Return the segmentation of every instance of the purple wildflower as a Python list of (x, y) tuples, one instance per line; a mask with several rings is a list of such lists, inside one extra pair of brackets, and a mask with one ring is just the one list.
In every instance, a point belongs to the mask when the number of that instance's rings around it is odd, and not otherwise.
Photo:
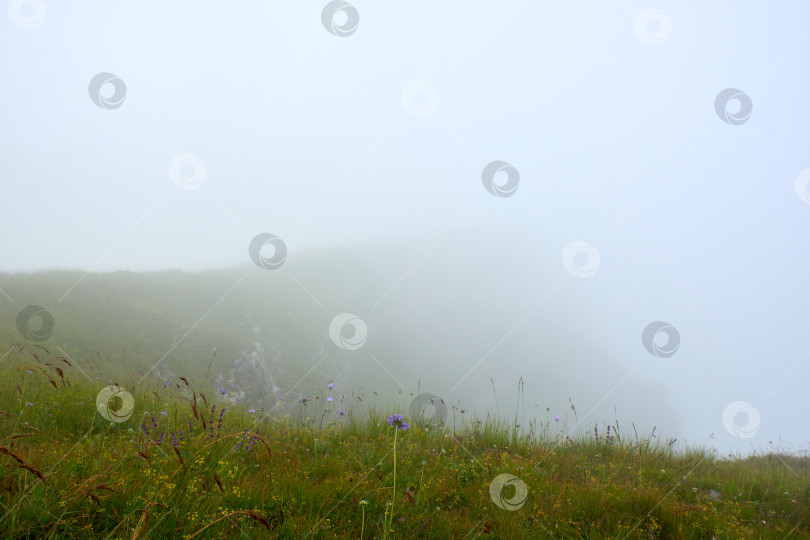
[(390, 415), (388, 421), (389, 425), (396, 427), (399, 430), (404, 430), (409, 428), (410, 424), (404, 421), (404, 416), (400, 414), (395, 414), (391, 416)]
[(326, 401), (327, 403), (331, 403), (333, 400), (333, 398), (331, 397), (327, 397)]
[(554, 417), (555, 422), (559, 422), (560, 421), (560, 417), (559, 416), (555, 416), (555, 419)]
[(327, 385), (330, 390), (333, 389), (334, 389), (334, 384), (332, 383), (330, 383)]
[(165, 417), (166, 415), (167, 417), (167, 412), (165, 411), (161, 411), (160, 414)]
[(220, 392), (222, 396), (225, 396), (226, 394), (226, 390), (224, 388), (220, 388)]
[(346, 416), (346, 412), (342, 409), (340, 409), (339, 412), (341, 416)]
[(257, 410), (252, 408), (247, 411), (251, 414), (252, 414), (256, 412), (256, 411)]

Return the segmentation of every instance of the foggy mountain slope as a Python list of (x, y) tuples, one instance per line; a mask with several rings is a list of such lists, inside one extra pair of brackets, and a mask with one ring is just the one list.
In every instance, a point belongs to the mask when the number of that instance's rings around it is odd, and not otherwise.
[[(213, 355), (209, 390), (225, 388), (230, 399), (255, 407), (273, 407), (279, 395), (289, 392), (294, 399), (332, 381), (345, 396), (357, 389), (389, 397), (401, 388), (404, 394), (429, 391), (471, 412), (484, 414), (498, 409), (510, 418), (514, 414), (519, 378), (525, 382), (525, 420), (563, 414), (571, 397), (580, 418), (598, 404), (589, 417), (591, 430), (595, 419), (613, 422), (615, 406), (622, 425), (657, 426), (660, 431), (676, 434), (681, 425), (662, 388), (625, 376), (630, 369), (615, 354), (609, 335), (624, 331), (603, 316), (590, 282), (569, 276), (559, 261), (560, 247), (534, 234), (518, 235), (489, 227), (431, 235), (418, 235), (331, 248), (290, 253), (281, 269), (265, 271), (250, 263), (219, 270), (199, 272), (121, 272), (87, 275), (77, 272), (43, 272), (31, 275), (0, 274), (0, 285), (15, 301), (1, 307), (0, 345), (3, 349), (27, 343), (15, 328), (16, 313), (27, 304), (39, 304), (55, 316), (54, 332), (44, 344), (56, 354), (68, 354), (103, 384), (110, 378), (134, 385), (155, 363), (159, 364), (148, 376), (164, 381), (178, 375), (203, 380)], [(355, 314), (367, 325), (367, 338), (357, 350), (340, 349), (329, 336), (330, 322), (341, 313)], [(495, 380), (499, 404), (495, 402), (489, 377)]]

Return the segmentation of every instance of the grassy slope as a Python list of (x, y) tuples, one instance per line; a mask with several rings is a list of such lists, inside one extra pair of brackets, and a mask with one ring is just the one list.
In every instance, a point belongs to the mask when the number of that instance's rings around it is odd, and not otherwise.
[[(360, 398), (343, 397), (337, 388), (330, 393), (337, 400), (325, 408), (326, 388), (310, 389), (313, 400), (306, 405), (291, 403), (268, 413), (229, 408), (218, 426), (221, 407), (228, 405), (177, 380), (171, 386), (138, 387), (134, 416), (115, 425), (97, 415), (94, 403), (98, 389), (63, 361), (32, 345), (4, 358), (0, 380), (0, 530), (5, 538), (176, 538), (197, 534), (196, 538), (361, 538), (361, 522), (364, 538), (382, 538), (386, 502), (391, 500), (394, 466), (392, 447), (394, 431), (383, 419), (392, 412), (406, 412), (410, 396), (401, 394), (399, 410), (360, 412)], [(783, 538), (810, 538), (810, 489), (807, 458), (770, 455), (725, 462), (699, 450), (678, 456), (656, 441), (619, 430), (620, 439), (605, 440), (603, 433), (573, 442), (561, 439), (562, 426), (553, 422), (536, 426), (530, 439), (516, 436), (507, 422), (466, 419), (455, 410), (445, 429), (417, 427), (398, 432), (397, 474), (392, 538)], [(516, 511), (500, 510), (489, 497), (490, 482), (501, 473), (516, 474), (530, 490), (524, 506)], [(234, 449), (245, 430), (258, 428), (263, 441)], [(183, 429), (185, 438), (174, 451), (171, 431)], [(168, 432), (159, 445), (153, 432)], [(154, 415), (157, 426), (146, 435), (142, 422), (149, 430)], [(198, 413), (195, 419), (191, 404), (196, 396)], [(348, 417), (340, 417), (337, 408), (348, 410)]]

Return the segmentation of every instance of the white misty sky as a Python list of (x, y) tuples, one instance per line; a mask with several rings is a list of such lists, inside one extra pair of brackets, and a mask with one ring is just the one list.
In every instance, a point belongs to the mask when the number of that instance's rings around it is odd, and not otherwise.
[[(0, 22), (0, 137), (0, 271), (72, 268), (91, 270), (196, 269), (247, 262), (247, 245), (262, 231), (280, 235), (293, 255), (298, 250), (421, 232), (445, 233), (478, 225), (502, 229), (504, 240), (549, 237), (559, 250), (548, 257), (566, 288), (593, 300), (582, 309), (628, 332), (605, 337), (607, 347), (620, 355), (635, 378), (666, 384), (671, 403), (681, 412), (684, 436), (740, 452), (779, 440), (806, 445), (810, 432), (802, 413), (810, 409), (808, 311), (810, 200), (800, 174), (810, 167), (810, 76), (810, 6), (800, 1), (745, 6), (732, 2), (593, 3), (547, 2), (351, 2), (360, 19), (356, 30), (345, 38), (330, 34), (321, 22), (325, 2), (12, 2)], [(669, 359), (655, 358), (640, 345), (643, 328), (661, 319), (680, 331), (680, 349)], [(511, 197), (497, 198), (483, 188), (481, 171), (494, 160), (510, 163), (520, 174), (519, 188)], [(600, 255), (595, 275), (582, 279), (565, 271), (562, 252), (572, 241), (587, 241)], [(120, 108), (102, 109), (89, 97), (89, 81), (104, 71), (119, 77), (127, 87)], [(735, 437), (720, 421), (725, 408), (734, 401), (750, 403), (761, 417), (753, 437)], [(740, 89), (752, 102), (751, 116), (738, 126), (722, 121), (715, 109), (716, 96), (728, 88)], [(186, 190), (172, 181), (169, 163), (181, 153), (193, 154), (205, 170), (202, 184)], [(737, 114), (738, 101), (731, 100), (725, 112)], [(180, 176), (196, 172), (187, 162)], [(407, 88), (423, 88), (407, 100)]]

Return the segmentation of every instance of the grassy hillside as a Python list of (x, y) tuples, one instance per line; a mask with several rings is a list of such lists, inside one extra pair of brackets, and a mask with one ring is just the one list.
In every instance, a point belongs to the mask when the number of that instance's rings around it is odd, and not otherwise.
[[(738, 461), (721, 460), (706, 451), (673, 452), (671, 444), (615, 424), (608, 433), (598, 429), (574, 441), (562, 436), (575, 416), (539, 422), (526, 431), (516, 429), (513, 422), (490, 418), (468, 418), (469, 413), (451, 407), (440, 425), (409, 416), (411, 397), (405, 393), (389, 396), (394, 406), (381, 411), (364, 407), (373, 395), (344, 395), (340, 388), (310, 387), (285, 397), (281, 407), (250, 411), (180, 379), (137, 387), (131, 417), (118, 423), (103, 418), (95, 402), (103, 384), (93, 385), (68, 360), (34, 345), (9, 352), (0, 365), (0, 530), (4, 538), (500, 538), (810, 538), (810, 488), (807, 459), (773, 454)], [(126, 418), (127, 403), (116, 396), (105, 403), (113, 413)], [(398, 431), (385, 420), (394, 413), (403, 413), (410, 427)], [(504, 486), (502, 473), (515, 476)]]

